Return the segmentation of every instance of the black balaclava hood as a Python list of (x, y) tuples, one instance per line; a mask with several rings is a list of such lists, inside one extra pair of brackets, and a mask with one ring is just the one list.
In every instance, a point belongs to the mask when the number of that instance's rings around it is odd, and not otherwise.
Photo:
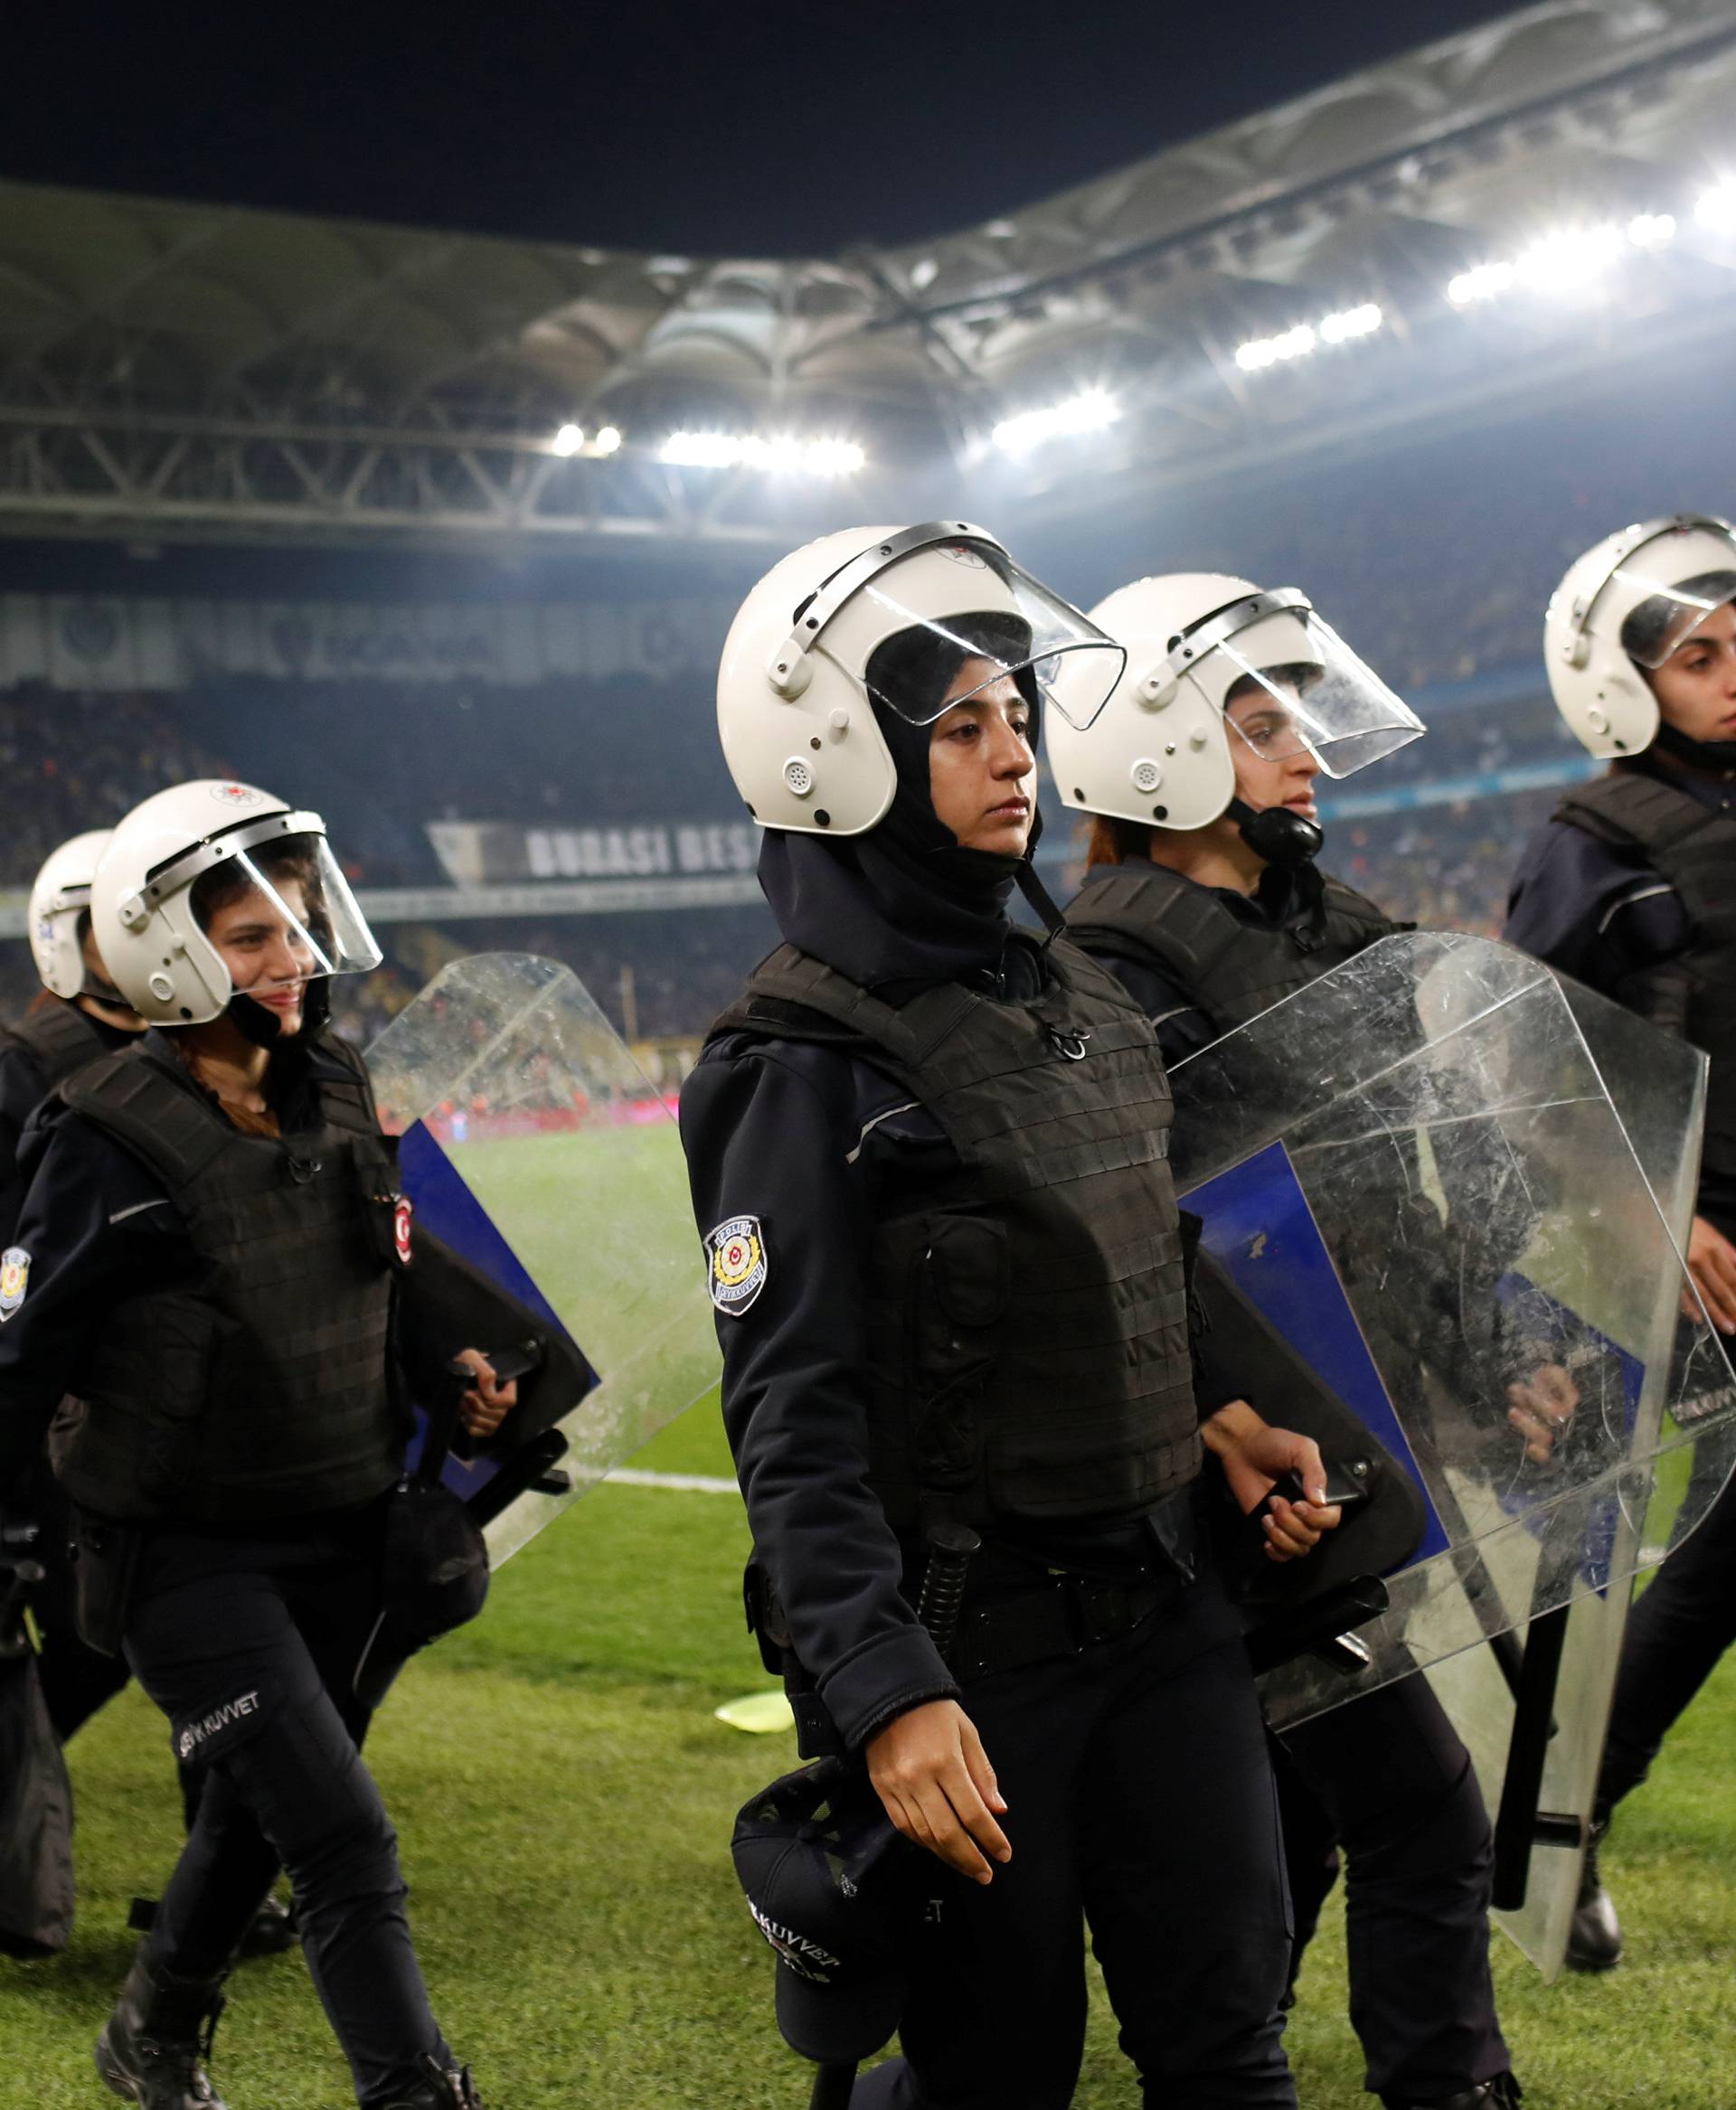
[[(997, 966), (1014, 928), (1005, 909), (1015, 884), (1034, 883), (1028, 862), (1041, 829), (1037, 814), (1024, 858), (965, 849), (938, 818), (929, 795), (930, 725), (918, 726), (882, 700), (883, 694), (909, 697), (918, 711), (932, 711), (968, 653), (919, 626), (900, 633), (876, 648), (868, 669), (871, 704), (893, 759), (897, 782), (892, 806), (876, 827), (860, 835), (838, 838), (773, 829), (764, 831), (759, 863), (760, 881), (785, 940), (867, 988), (892, 983), (931, 985)], [(1029, 650), (1029, 628), (1014, 617), (987, 613), (948, 619), (948, 629), (1002, 662), (1022, 660)], [(1031, 745), (1038, 743), (1038, 692), (1032, 670), (1020, 666), (1014, 677), (1032, 711)]]

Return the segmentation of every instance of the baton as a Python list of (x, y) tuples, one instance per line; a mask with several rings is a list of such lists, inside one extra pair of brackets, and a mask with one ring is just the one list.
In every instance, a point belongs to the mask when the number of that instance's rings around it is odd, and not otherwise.
[(919, 1618), (929, 1633), (943, 1660), (949, 1659), (956, 1641), (969, 1564), (982, 1544), (978, 1534), (967, 1525), (941, 1522), (931, 1527), (927, 1535), (929, 1553), (917, 1608)]

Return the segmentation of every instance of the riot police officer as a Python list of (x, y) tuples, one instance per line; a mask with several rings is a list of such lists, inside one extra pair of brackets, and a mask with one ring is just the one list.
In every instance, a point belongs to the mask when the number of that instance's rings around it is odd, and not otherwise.
[[(682, 1128), (724, 1361), (723, 1409), (754, 1535), (753, 1617), (781, 1652), (807, 1756), (828, 1749), (860, 1758), (892, 1823), (945, 1863), (911, 1947), (901, 2058), (856, 2084), (857, 2103), (1060, 2110), (1074, 2091), (1085, 2021), (1081, 1908), (1148, 2103), (1292, 2104), (1280, 2034), (1289, 1923), (1262, 1735), (1245, 1652), (1195, 1522), (1202, 1444), (1218, 1453), (1249, 1507), (1292, 1467), (1316, 1502), (1275, 1502), (1262, 1523), (1273, 1559), (1303, 1553), (1331, 1523), (1317, 1450), (1235, 1401), (1200, 1431), (1190, 1369), (1181, 1231), (1165, 1157), (1169, 1096), (1154, 1032), (1118, 984), (1062, 937), (1015, 929), (1005, 910), (1015, 885), (1057, 921), (1031, 870), (1037, 721), (1057, 659), (1078, 657), (1087, 717), (1110, 690), (1121, 655), (1101, 633), (1020, 570), (992, 536), (960, 522), (834, 534), (780, 562), (749, 597), (729, 634), (719, 678), (719, 730), (735, 783), (764, 832), (759, 874), (785, 939), (717, 1023), (682, 1094)], [(955, 1643), (943, 1651), (918, 1612), (946, 1533), (975, 1535)]]
[[(27, 910), (28, 941), (42, 988), (22, 1019), (0, 1031), (0, 1233), (8, 1250), (21, 1195), (16, 1153), (25, 1125), (46, 1094), (87, 1062), (128, 1044), (146, 1026), (113, 985), (90, 932), (90, 882), (110, 833), (101, 830), (80, 834), (57, 847), (42, 863), (31, 887)], [(33, 1612), (43, 1638), (38, 1666), (43, 1697), (55, 1734), (63, 1742), (127, 1681), (125, 1663), (86, 1648), (78, 1639), (72, 1615), (71, 1572), (65, 1558), (65, 1507), (42, 1459), (28, 1471), (28, 1491), (21, 1503), (42, 1529), (37, 1557), (47, 1572), (33, 1593)]]
[[(392, 1827), (357, 1751), (367, 1724), (351, 1679), (380, 1610), (383, 1539), (408, 1429), (390, 1335), (397, 1270), (409, 1254), (408, 1219), (361, 1059), (325, 1026), (330, 975), (376, 965), (379, 954), (314, 815), (247, 785), (201, 781), (150, 797), (117, 827), (91, 888), (93, 931), (116, 986), (153, 1031), (65, 1080), (26, 1130), (21, 1162), (28, 1182), (0, 1298), (0, 1486), (35, 1455), (51, 1418), (53, 1469), (74, 1506), (81, 1633), (93, 1646), (117, 1648), (171, 1721), (175, 1750), (209, 1775), (193, 1830), (96, 2050), (101, 2079), (146, 2110), (208, 2110), (216, 2101), (203, 2067), (231, 1953), (282, 1864), (290, 1872), (310, 1970), (367, 2110), (470, 2110), (476, 2096), (433, 2020), (409, 1935)], [(512, 1401), (480, 1358), (470, 1410), (487, 1422)]]
[(32, 883), (27, 908), (28, 940), (42, 989), (22, 1020), (0, 1031), (0, 1192), (6, 1223), (16, 1210), (17, 1144), (29, 1116), (48, 1091), (88, 1060), (125, 1045), (146, 1027), (114, 986), (91, 936), (90, 905), (91, 880), (110, 834), (102, 830), (81, 834), (62, 843), (45, 860)]
[[(1063, 802), (1092, 815), (1088, 879), (1065, 912), (1070, 936), (1124, 984), (1153, 1021), (1165, 1057), (1173, 1062), (1207, 1045), (1401, 925), (1314, 861), (1322, 843), (1314, 788), (1321, 769), (1342, 777), (1420, 735), (1421, 724), (1294, 589), (1268, 593), (1242, 578), (1193, 574), (1144, 579), (1108, 597), (1090, 618), (1127, 648), (1127, 670), (1101, 716), (1081, 730), (1076, 711), (1050, 713), (1047, 752)], [(1344, 1851), (1349, 1864), (1346, 1919), (1352, 2016), (1367, 2058), (1366, 2086), (1392, 2106), (1503, 2105), (1517, 2097), (1495, 2012), (1487, 1956), (1493, 1840), (1470, 1757), (1425, 1680), (1410, 1676), (1283, 1734), (1275, 1754), (1300, 1960)], [(1079, 676), (1070, 668), (1059, 679), (1063, 697)]]
[[(1687, 514), (1630, 526), (1603, 540), (1571, 567), (1548, 607), (1543, 646), (1552, 697), (1570, 730), (1608, 771), (1569, 792), (1523, 855), (1514, 876), (1505, 935), (1510, 941), (1702, 1049), (1711, 1058), (1704, 1141), (1687, 1262), (1705, 1312), (1725, 1335), (1736, 1334), (1736, 532), (1719, 519)], [(1627, 1628), (1595, 1813), (1599, 1834), (1618, 1801), (1643, 1780), (1668, 1730), (1736, 1636), (1736, 1493), (1727, 1488), (1689, 1540), (1666, 1561), (1634, 1609)], [(1589, 1857), (1567, 1960), (1581, 1971), (1609, 1968), (1621, 1955), (1621, 1927), (1599, 1877), (1595, 1844)]]

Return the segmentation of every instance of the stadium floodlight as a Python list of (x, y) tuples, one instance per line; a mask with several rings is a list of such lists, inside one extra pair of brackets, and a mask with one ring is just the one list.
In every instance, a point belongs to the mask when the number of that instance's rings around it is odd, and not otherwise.
[(552, 451), (559, 457), (570, 457), (578, 453), (583, 445), (585, 435), (580, 425), (569, 422), (561, 425), (552, 443)]
[(805, 449), (802, 466), (807, 473), (818, 476), (851, 475), (859, 472), (865, 465), (865, 451), (856, 443), (836, 439), (819, 439), (809, 442)]
[(661, 458), (672, 466), (719, 468), (733, 466), (741, 459), (742, 441), (738, 438), (720, 432), (682, 429), (671, 434), (662, 447)]
[(1515, 259), (1515, 280), (1524, 290), (1543, 293), (1571, 293), (1590, 289), (1599, 283), (1618, 258), (1625, 241), (1621, 231), (1612, 223), (1561, 229), (1533, 242)]
[(804, 473), (824, 477), (856, 473), (865, 465), (865, 453), (856, 443), (832, 438), (807, 440), (790, 434), (737, 436), (715, 432), (680, 430), (665, 441), (660, 457), (666, 463), (680, 466), (722, 468), (741, 466), (777, 474)]
[(1695, 203), (1694, 213), (1695, 221), (1711, 232), (1722, 235), (1736, 234), (1736, 179), (1726, 179), (1702, 193)]
[(1513, 262), (1505, 259), (1486, 262), (1458, 275), (1449, 281), (1447, 290), (1449, 301), (1456, 306), (1467, 306), (1496, 296), (1507, 290), (1514, 282), (1516, 268)]
[(1629, 221), (1627, 231), (1628, 240), (1633, 246), (1642, 249), (1660, 249), (1667, 246), (1674, 240), (1677, 229), (1676, 220), (1671, 213), (1638, 213)]
[(610, 455), (618, 450), (622, 443), (622, 434), (618, 429), (611, 425), (606, 425), (598, 430), (593, 444), (595, 453), (603, 456)]
[(1251, 372), (1311, 353), (1316, 346), (1316, 332), (1310, 325), (1299, 325), (1274, 337), (1247, 342), (1238, 348), (1235, 356), (1237, 365), (1245, 372)]
[(1336, 344), (1369, 334), (1381, 328), (1383, 318), (1382, 309), (1375, 303), (1365, 303), (1352, 309), (1326, 316), (1318, 325), (1319, 336), (1328, 344)]
[(1119, 404), (1107, 391), (1098, 388), (1085, 391), (1057, 404), (1003, 419), (994, 428), (991, 437), (995, 445), (1009, 454), (1021, 455), (1053, 437), (1080, 434), (1102, 429), (1120, 416)]

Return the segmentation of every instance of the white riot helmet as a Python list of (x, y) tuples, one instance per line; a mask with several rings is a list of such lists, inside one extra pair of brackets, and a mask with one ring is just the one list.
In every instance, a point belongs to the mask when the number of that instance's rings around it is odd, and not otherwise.
[(1549, 603), (1545, 621), (1545, 660), (1553, 699), (1565, 722), (1590, 754), (1603, 759), (1640, 753), (1656, 738), (1660, 708), (1644, 672), (1657, 670), (1712, 612), (1736, 598), (1736, 530), (1716, 516), (1680, 515), (1632, 525), (1603, 540), (1571, 566)]
[(133, 1010), (155, 1024), (203, 1023), (222, 1014), (236, 993), (229, 968), (202, 926), (193, 898), (195, 882), (222, 867), (236, 873), (241, 892), (258, 890), (288, 930), (295, 958), (307, 978), (368, 970), (380, 964), (381, 953), (327, 843), (324, 821), (256, 787), (231, 781), (198, 780), (155, 794), (118, 824), (94, 877), (91, 896), (93, 927), (109, 975)]
[(60, 845), (44, 862), (33, 882), (27, 909), (29, 943), (40, 980), (52, 994), (71, 1001), (84, 992), (88, 976), (81, 944), (80, 920), (90, 908), (92, 879), (98, 863), (111, 838), (109, 830), (84, 832)]
[[(721, 743), (737, 789), (761, 826), (851, 836), (873, 828), (892, 805), (897, 781), (894, 761), (872, 705), (874, 699), (915, 724), (931, 723), (948, 705), (919, 702), (870, 669), (877, 649), (904, 632), (926, 633), (939, 659), (987, 662), (980, 688), (1009, 674), (1033, 676), (1035, 692), (1087, 724), (1109, 698), (1122, 661), (1121, 649), (1080, 613), (1020, 569), (995, 539), (967, 523), (948, 520), (904, 528), (861, 528), (822, 537), (783, 560), (750, 591), (731, 627), (720, 666), (717, 705)], [(1077, 669), (1061, 703), (1054, 682), (1062, 665)]]
[[(1249, 579), (1218, 574), (1173, 574), (1140, 579), (1111, 594), (1090, 611), (1090, 619), (1127, 648), (1127, 665), (1111, 700), (1093, 723), (1065, 707), (1072, 670), (1063, 664), (1045, 736), (1052, 771), (1063, 803), (1092, 813), (1177, 831), (1202, 827), (1223, 815), (1236, 796), (1231, 739), (1240, 737), (1268, 760), (1310, 751), (1328, 777), (1343, 777), (1417, 738), (1425, 729), (1412, 712), (1335, 632), (1297, 589), (1264, 591)], [(1245, 697), (1263, 706), (1257, 712), (1228, 711)]]

